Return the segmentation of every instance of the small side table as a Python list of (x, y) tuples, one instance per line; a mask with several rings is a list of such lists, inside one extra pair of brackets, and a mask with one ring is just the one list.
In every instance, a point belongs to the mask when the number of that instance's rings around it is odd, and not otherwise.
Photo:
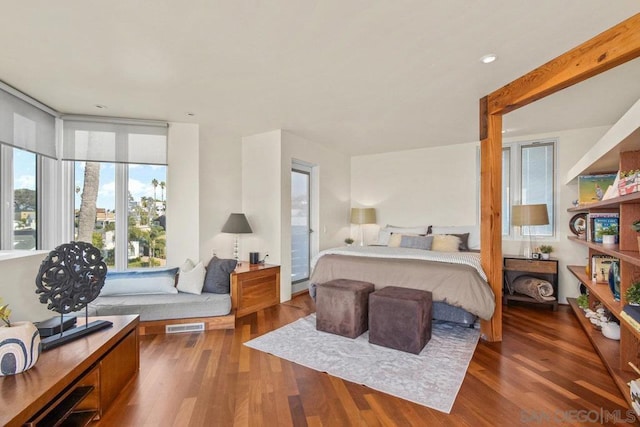
[[(550, 306), (555, 311), (558, 305), (558, 259), (529, 259), (521, 257), (504, 256), (503, 261), (503, 303), (508, 305), (509, 302), (514, 301), (533, 304)], [(555, 300), (542, 302), (528, 296), (516, 293), (510, 295), (509, 288), (515, 279), (523, 275), (536, 277), (547, 281), (552, 284)]]
[(231, 290), (232, 308), (236, 310), (236, 317), (240, 317), (280, 303), (280, 266), (269, 264), (251, 264), (247, 261), (243, 261), (231, 274)]

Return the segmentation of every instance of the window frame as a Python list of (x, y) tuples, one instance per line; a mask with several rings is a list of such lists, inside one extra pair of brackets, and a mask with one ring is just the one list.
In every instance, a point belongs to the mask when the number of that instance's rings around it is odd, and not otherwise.
[[(503, 152), (509, 149), (509, 159), (510, 173), (508, 177), (503, 172), (502, 187), (503, 194), (505, 182), (508, 178), (507, 194), (509, 198), (504, 204), (508, 209), (508, 212), (503, 212), (503, 218), (511, 218), (511, 207), (521, 203), (522, 197), (522, 152), (524, 148), (545, 145), (551, 145), (553, 156), (553, 182), (551, 186), (553, 205), (549, 211), (549, 216), (552, 223), (551, 235), (531, 234), (532, 238), (552, 240), (557, 238), (558, 229), (557, 224), (558, 218), (557, 214), (558, 198), (559, 193), (558, 188), (558, 138), (541, 138), (516, 141), (503, 142)], [(522, 232), (523, 231), (509, 223), (509, 234), (502, 234), (502, 239), (518, 241), (529, 239), (529, 235)]]

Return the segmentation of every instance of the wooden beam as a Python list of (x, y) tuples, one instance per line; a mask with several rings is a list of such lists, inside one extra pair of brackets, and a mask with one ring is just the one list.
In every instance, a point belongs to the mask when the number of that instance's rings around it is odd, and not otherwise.
[(488, 341), (502, 341), (502, 227), (501, 223), (502, 169), (502, 118), (501, 114), (489, 115), (487, 107), (488, 97), (480, 99), (481, 180), (481, 264), (488, 277), (488, 281), (494, 293), (496, 306), (493, 317), (488, 321), (482, 321), (481, 330), (484, 339)]
[(509, 112), (589, 78), (640, 56), (640, 14), (636, 14), (628, 19), (575, 48), (539, 67), (490, 94), (488, 101), (489, 114), (505, 114)]

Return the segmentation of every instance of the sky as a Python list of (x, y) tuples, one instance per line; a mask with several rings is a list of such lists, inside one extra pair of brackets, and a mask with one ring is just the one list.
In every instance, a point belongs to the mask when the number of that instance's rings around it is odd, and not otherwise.
[[(152, 182), (154, 178), (159, 182), (166, 181), (166, 166), (148, 165), (131, 165), (129, 167), (129, 189), (135, 201), (139, 201), (142, 196), (153, 197), (154, 193)], [(36, 189), (36, 154), (14, 148), (13, 154), (14, 168), (14, 189)], [(115, 206), (115, 165), (111, 163), (101, 163), (101, 169), (97, 207), (113, 210)], [(82, 188), (84, 179), (84, 162), (76, 162), (75, 169), (75, 181), (74, 186)], [(156, 196), (159, 201), (162, 196), (162, 191), (159, 185), (156, 190)], [(76, 194), (75, 208), (80, 207), (80, 194)], [(166, 187), (164, 196), (166, 200)]]

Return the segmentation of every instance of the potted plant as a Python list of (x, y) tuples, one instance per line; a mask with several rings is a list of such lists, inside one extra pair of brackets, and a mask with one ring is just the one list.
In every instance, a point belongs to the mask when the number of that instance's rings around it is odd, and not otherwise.
[(11, 312), (7, 305), (3, 305), (0, 298), (0, 318), (3, 324), (0, 327), (0, 343), (12, 343), (14, 344), (0, 346), (0, 376), (14, 375), (25, 371), (33, 366), (39, 357), (40, 337), (38, 330), (31, 322), (11, 322), (9, 319)]
[(640, 282), (635, 282), (630, 285), (630, 286), (625, 293), (625, 296), (626, 302), (632, 305), (640, 305)]
[(597, 236), (602, 238), (602, 243), (605, 245), (612, 245), (616, 243), (616, 237), (618, 233), (618, 229), (617, 225), (611, 225), (607, 227), (604, 227), (597, 232)]
[(540, 245), (539, 250), (541, 254), (541, 258), (545, 260), (549, 259), (551, 253), (553, 249), (551, 245)]
[(343, 241), (348, 245), (346, 246), (351, 246), (349, 245), (353, 244), (354, 240), (355, 239), (353, 239), (349, 237), (350, 238), (347, 238)]

